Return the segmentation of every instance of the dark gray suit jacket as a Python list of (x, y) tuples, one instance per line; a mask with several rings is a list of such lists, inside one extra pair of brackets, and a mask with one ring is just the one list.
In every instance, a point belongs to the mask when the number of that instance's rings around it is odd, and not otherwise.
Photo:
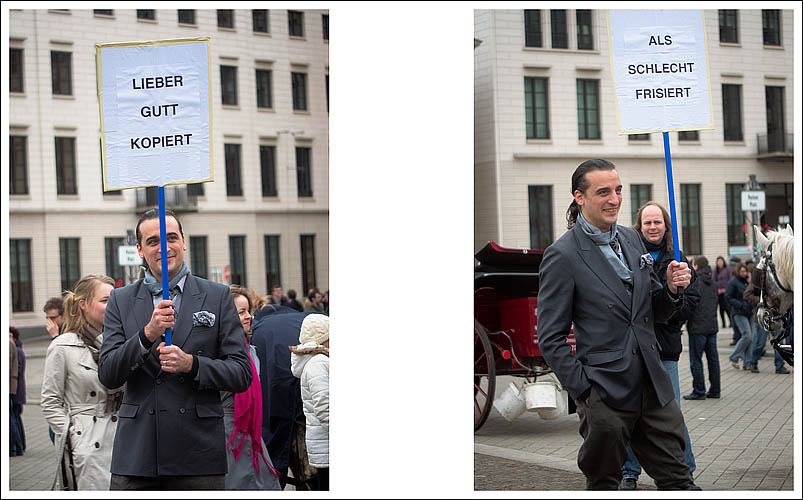
[[(540, 266), (540, 280), (537, 309), (537, 334), (542, 355), (575, 401), (594, 384), (603, 400), (613, 408), (635, 412), (641, 407), (643, 383), (652, 383), (662, 406), (675, 399), (672, 384), (659, 356), (660, 348), (653, 330), (653, 323), (667, 320), (678, 307), (649, 264), (641, 267), (641, 256), (647, 253), (636, 230), (618, 225), (619, 239), (625, 259), (634, 276), (632, 299), (618, 276), (599, 248), (576, 224), (572, 229), (547, 248)], [(573, 326), (576, 342), (576, 356), (572, 354), (566, 338)]]
[[(110, 388), (126, 385), (114, 442), (111, 472), (120, 475), (146, 476), (203, 475), (225, 474), (227, 470), (224, 423), (219, 391), (243, 392), (251, 384), (252, 374), (246, 351), (244, 333), (228, 287), (188, 274), (172, 335), (172, 343), (198, 359), (198, 380), (192, 380), (188, 374), (173, 374), (162, 372), (157, 349), (159, 340), (143, 355), (139, 335), (150, 320), (154, 308), (152, 296), (141, 280), (112, 291), (105, 313), (102, 345), (99, 358), (98, 371), (100, 382)], [(213, 326), (193, 325), (193, 312), (207, 311), (216, 315)]]

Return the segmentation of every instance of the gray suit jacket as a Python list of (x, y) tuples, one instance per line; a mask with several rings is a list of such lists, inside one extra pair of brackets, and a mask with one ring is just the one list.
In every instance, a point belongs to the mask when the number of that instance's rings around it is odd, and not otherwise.
[[(198, 359), (198, 380), (194, 380), (187, 374), (172, 374), (161, 371), (157, 341), (143, 356), (139, 334), (150, 320), (154, 308), (152, 297), (142, 280), (112, 291), (105, 313), (102, 345), (99, 358), (98, 373), (101, 383), (110, 388), (126, 385), (115, 438), (111, 469), (114, 474), (153, 477), (157, 476), (226, 474), (227, 470), (224, 423), (219, 391), (243, 392), (251, 383), (252, 375), (246, 351), (244, 333), (228, 287), (188, 274), (172, 335), (172, 343)], [(207, 311), (216, 315), (213, 326), (193, 325), (193, 312)]]
[[(572, 229), (547, 248), (540, 266), (540, 280), (537, 309), (537, 331), (540, 349), (544, 357), (575, 401), (594, 384), (603, 400), (613, 408), (635, 412), (641, 407), (643, 383), (652, 383), (662, 406), (675, 398), (672, 384), (659, 356), (660, 348), (653, 330), (653, 322), (666, 321), (681, 304), (675, 304), (649, 264), (641, 268), (641, 255), (648, 254), (635, 230), (618, 225), (619, 240), (628, 266), (633, 272), (634, 284), (631, 298), (624, 285), (598, 247), (576, 224)], [(566, 338), (573, 326), (576, 342), (576, 356), (572, 354)]]

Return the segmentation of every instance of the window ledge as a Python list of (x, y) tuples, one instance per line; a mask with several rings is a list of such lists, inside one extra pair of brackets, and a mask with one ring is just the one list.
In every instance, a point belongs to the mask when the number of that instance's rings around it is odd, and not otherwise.
[(287, 37), (291, 40), (307, 41), (305, 36), (298, 36), (290, 35)]
[(67, 15), (71, 15), (71, 13), (69, 9), (48, 9), (48, 12), (51, 13)]
[(158, 22), (157, 20), (145, 19), (137, 18), (137, 22), (147, 23), (152, 24), (157, 24)]
[(746, 143), (743, 141), (728, 141), (726, 140), (722, 142), (724, 142), (724, 146), (746, 146)]
[(181, 27), (193, 28), (197, 29), (198, 27), (198, 25), (197, 24), (179, 23), (178, 22), (178, 26)]
[(720, 46), (723, 47), (728, 47), (741, 48), (742, 46), (740, 42), (720, 42)]
[(26, 97), (26, 96), (25, 92), (9, 92), (9, 96), (14, 97)]
[(584, 145), (588, 145), (603, 144), (603, 141), (600, 139), (579, 139), (577, 144)]
[(236, 32), (236, 28), (217, 26), (218, 31), (232, 32)]
[(72, 95), (53, 94), (52, 96), (54, 99), (65, 100), (76, 100), (75, 96), (73, 95)]
[(526, 47), (526, 46), (521, 49), (526, 52), (542, 52), (563, 53), (586, 54), (594, 54), (598, 55), (602, 53), (599, 49), (574, 49), (570, 48), (562, 49), (557, 49), (541, 47)]
[(527, 144), (552, 144), (553, 142), (551, 138), (528, 138), (526, 141)]
[(255, 36), (270, 37), (268, 38), (272, 37), (272, 34), (269, 32), (262, 32), (252, 31), (252, 32)]
[(95, 18), (114, 19), (115, 19), (115, 16), (114, 15), (110, 15), (93, 13), (93, 15)]
[(781, 45), (763, 45), (764, 50), (765, 49), (774, 50), (784, 50), (784, 47)]
[(307, 110), (293, 110), (294, 114), (301, 115), (311, 115), (311, 112)]
[(263, 195), (262, 198), (263, 202), (264, 201), (278, 202), (282, 200), (277, 196), (279, 195), (273, 195), (269, 196)]
[(32, 199), (30, 193), (27, 193), (23, 194), (9, 194), (9, 201), (31, 201)]
[(78, 194), (57, 194), (57, 200), (60, 201), (67, 201), (69, 200), (80, 201), (80, 198)]
[(274, 113), (276, 112), (275, 108), (271, 107), (272, 108), (259, 108), (258, 106), (257, 111), (259, 112)]
[(313, 196), (301, 197), (303, 196), (298, 196), (297, 198), (298, 202), (307, 203), (313, 203), (316, 201), (314, 197)]
[(227, 201), (245, 201), (245, 199), (244, 195), (228, 195), (227, 193)]
[(698, 140), (694, 141), (695, 140), (678, 140), (677, 144), (680, 145), (699, 145), (702, 143)]
[(222, 106), (223, 109), (235, 110), (239, 110), (241, 109), (240, 105), (236, 105), (224, 104)]

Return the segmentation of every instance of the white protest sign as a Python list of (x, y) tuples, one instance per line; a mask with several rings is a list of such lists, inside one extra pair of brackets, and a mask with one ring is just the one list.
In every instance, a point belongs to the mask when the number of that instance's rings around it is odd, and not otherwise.
[(714, 127), (703, 10), (609, 10), (608, 15), (610, 52), (620, 134), (709, 129)]
[(103, 156), (104, 190), (214, 181), (211, 142), (212, 115), (209, 84), (210, 78), (209, 37), (157, 41), (96, 44), (96, 52)]

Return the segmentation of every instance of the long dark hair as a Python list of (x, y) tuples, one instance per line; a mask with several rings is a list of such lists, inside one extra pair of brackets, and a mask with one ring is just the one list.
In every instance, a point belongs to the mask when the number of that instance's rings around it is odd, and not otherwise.
[(634, 229), (641, 234), (642, 222), (642, 215), (647, 206), (657, 206), (661, 211), (663, 220), (665, 227), (665, 233), (664, 237), (665, 247), (668, 252), (673, 250), (672, 226), (671, 219), (666, 209), (661, 205), (654, 201), (648, 201), (638, 209), (635, 222), (633, 226)]
[[(589, 187), (589, 183), (586, 178), (586, 173), (593, 170), (615, 170), (615, 165), (611, 162), (604, 159), (591, 159), (582, 163), (577, 167), (572, 176), (572, 182), (571, 193), (573, 197), (576, 190), (584, 194)], [(576, 220), (580, 211), (580, 207), (573, 198), (566, 212), (567, 224), (567, 228), (570, 229), (576, 224)]]

